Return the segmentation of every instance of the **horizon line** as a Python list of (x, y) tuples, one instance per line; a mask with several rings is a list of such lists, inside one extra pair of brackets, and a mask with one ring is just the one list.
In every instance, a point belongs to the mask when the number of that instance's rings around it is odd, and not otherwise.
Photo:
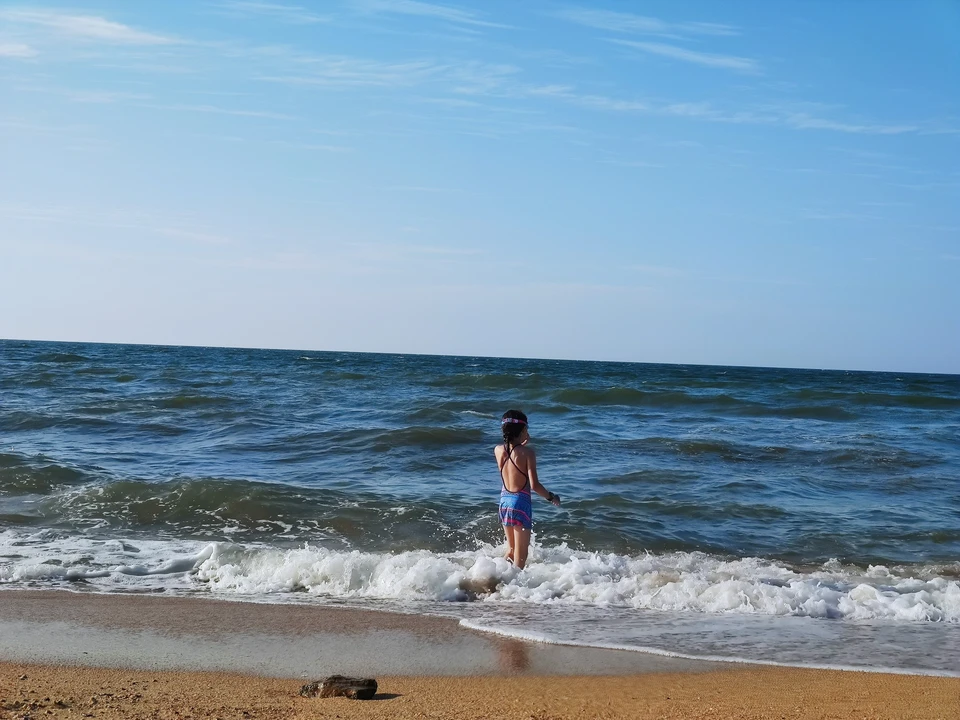
[(164, 343), (41, 339), (29, 338), (0, 338), (0, 343), (12, 342), (91, 345), (106, 345), (167, 348), (183, 348), (288, 352), (308, 352), (334, 354), (350, 354), (444, 358), (535, 361), (544, 362), (572, 362), (602, 364), (645, 365), (663, 365), (681, 367), (721, 368), (759, 370), (775, 370), (844, 373), (863, 373), (905, 375), (936, 375), (950, 377), (960, 376), (960, 370), (953, 372), (939, 372), (908, 370), (885, 370), (845, 368), (726, 364), (687, 362), (675, 362), (570, 358), (554, 358), (530, 356), (512, 356), (465, 354), (456, 353), (452, 354), (421, 352), (316, 349), (284, 347), (261, 347), (234, 345), (178, 344)]

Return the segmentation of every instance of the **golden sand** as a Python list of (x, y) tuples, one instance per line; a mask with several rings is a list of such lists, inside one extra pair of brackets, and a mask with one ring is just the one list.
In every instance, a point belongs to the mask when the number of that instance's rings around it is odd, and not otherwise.
[(140, 718), (181, 720), (189, 718), (251, 719), (364, 718), (403, 719), (412, 718), (559, 720), (568, 718), (761, 719), (822, 719), (867, 720), (892, 719), (957, 720), (960, 716), (960, 679), (782, 668), (723, 670), (717, 672), (606, 677), (381, 677), (378, 697), (370, 701), (306, 698), (297, 695), (302, 681), (219, 673), (131, 671), (99, 668), (0, 664), (0, 718)]

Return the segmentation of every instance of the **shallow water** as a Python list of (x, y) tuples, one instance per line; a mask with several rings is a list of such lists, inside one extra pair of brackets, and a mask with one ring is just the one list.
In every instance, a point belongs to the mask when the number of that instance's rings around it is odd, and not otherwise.
[[(945, 671), (957, 665), (960, 600), (960, 376), (193, 348), (0, 341), (0, 582), (9, 587), (52, 587), (81, 582), (105, 591), (154, 590), (397, 607), (454, 615), (484, 627), (558, 641), (649, 648), (689, 655)], [(498, 416), (510, 406), (527, 411), (544, 484), (565, 498), (560, 510), (534, 499), (536, 545), (529, 570), (518, 574), (502, 561), (496, 511), (499, 482), (491, 451), (499, 436)]]

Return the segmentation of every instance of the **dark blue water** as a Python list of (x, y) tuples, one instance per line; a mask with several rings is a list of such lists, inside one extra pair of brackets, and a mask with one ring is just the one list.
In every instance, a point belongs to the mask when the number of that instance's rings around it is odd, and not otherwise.
[[(148, 586), (166, 591), (239, 592), (255, 597), (303, 591), (312, 596), (393, 603), (477, 600), (476, 607), (565, 605), (635, 613), (605, 626), (604, 643), (621, 638), (637, 612), (682, 618), (756, 615), (827, 620), (960, 623), (960, 376), (557, 361), (0, 341), (0, 580), (12, 587), (81, 583), (112, 591)], [(499, 481), (491, 452), (499, 436), (498, 417), (509, 407), (527, 412), (543, 483), (565, 499), (561, 510), (535, 501), (536, 546), (531, 567), (519, 575), (497, 560), (502, 533), (495, 518)]]

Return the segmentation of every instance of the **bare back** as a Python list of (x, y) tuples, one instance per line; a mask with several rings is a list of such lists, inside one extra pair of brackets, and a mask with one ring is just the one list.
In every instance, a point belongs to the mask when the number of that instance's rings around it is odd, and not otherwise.
[(522, 445), (512, 445), (509, 456), (505, 447), (502, 443), (495, 448), (495, 456), (500, 469), (503, 484), (507, 491), (515, 493), (530, 487), (531, 458), (534, 457), (532, 450)]

